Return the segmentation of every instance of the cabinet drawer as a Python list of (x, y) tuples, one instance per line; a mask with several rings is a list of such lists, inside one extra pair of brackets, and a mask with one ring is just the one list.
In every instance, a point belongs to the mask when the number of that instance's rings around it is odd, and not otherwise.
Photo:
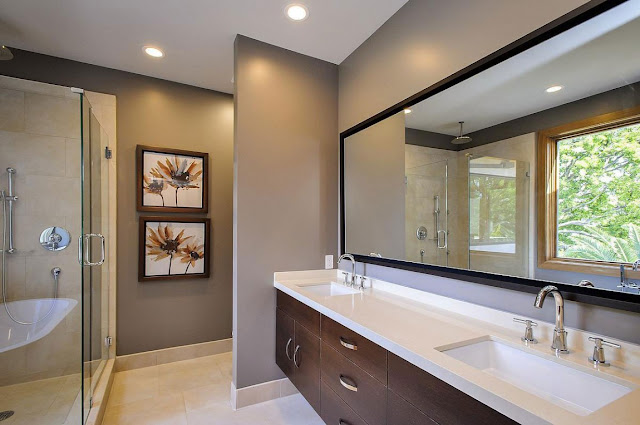
[(323, 341), (321, 358), (322, 380), (363, 419), (370, 425), (384, 425), (386, 421), (386, 387), (380, 382)]
[(438, 424), (405, 400), (390, 390), (388, 390), (387, 425), (438, 425)]
[(277, 307), (293, 318), (297, 322), (306, 328), (315, 335), (319, 337), (320, 335), (320, 313), (316, 311), (290, 296), (279, 290), (277, 290)]
[(387, 351), (383, 348), (344, 326), (325, 316), (321, 317), (321, 326), (322, 340), (352, 361), (381, 382), (386, 386), (387, 380)]
[(440, 425), (517, 425), (517, 423), (473, 398), (395, 355), (389, 352), (388, 361), (388, 381), (389, 389), (408, 401)]
[(321, 417), (326, 424), (333, 425), (367, 425), (365, 421), (356, 414), (331, 388), (327, 384), (323, 382), (321, 386)]

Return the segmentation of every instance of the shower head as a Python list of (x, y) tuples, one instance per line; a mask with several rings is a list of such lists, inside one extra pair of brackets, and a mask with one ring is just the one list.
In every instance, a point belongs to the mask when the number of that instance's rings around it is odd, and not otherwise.
[(13, 59), (13, 54), (9, 48), (3, 45), (0, 48), (0, 60), (5, 61), (7, 61)]
[(463, 131), (463, 127), (464, 121), (459, 121), (460, 127), (460, 132), (458, 137), (454, 138), (451, 142), (453, 144), (464, 144), (468, 143), (472, 141), (472, 137), (464, 136), (462, 135)]

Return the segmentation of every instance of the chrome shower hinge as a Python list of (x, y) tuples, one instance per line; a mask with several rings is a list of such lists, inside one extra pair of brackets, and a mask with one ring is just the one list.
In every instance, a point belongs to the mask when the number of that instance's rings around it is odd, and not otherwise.
[(108, 146), (106, 147), (105, 148), (105, 158), (107, 159), (111, 159), (112, 157), (112, 151)]
[(112, 338), (111, 336), (107, 336), (106, 338), (105, 336), (105, 345), (106, 347), (110, 347), (111, 346), (113, 341), (112, 342)]

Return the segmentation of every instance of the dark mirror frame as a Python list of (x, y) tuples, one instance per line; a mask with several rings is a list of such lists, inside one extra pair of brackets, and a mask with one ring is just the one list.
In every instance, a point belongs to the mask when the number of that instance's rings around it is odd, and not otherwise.
[[(344, 176), (344, 155), (345, 139), (413, 105), (437, 94), (555, 36), (589, 20), (627, 1), (628, 0), (593, 0), (557, 19), (427, 88), (345, 131), (340, 134), (340, 252), (345, 254), (345, 199)], [(530, 293), (537, 293), (541, 287), (550, 284), (557, 286), (567, 300), (634, 312), (640, 312), (640, 295), (582, 287), (554, 282), (495, 274), (484, 272), (417, 263), (400, 260), (374, 257), (354, 254), (355, 259), (359, 262), (449, 278), (513, 290)]]

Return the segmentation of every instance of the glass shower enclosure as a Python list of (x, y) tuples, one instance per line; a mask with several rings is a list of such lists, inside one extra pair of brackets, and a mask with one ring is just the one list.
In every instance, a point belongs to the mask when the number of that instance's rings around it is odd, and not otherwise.
[(109, 233), (108, 167), (103, 153), (109, 139), (92, 111), (90, 102), (81, 90), (0, 76), (0, 177), (0, 202), (2, 209), (2, 230), (1, 260), (2, 294), (0, 312), (0, 419), (10, 423), (83, 424), (90, 412), (93, 392), (109, 354), (105, 339), (108, 333), (109, 269), (104, 265), (108, 254), (105, 238)]

